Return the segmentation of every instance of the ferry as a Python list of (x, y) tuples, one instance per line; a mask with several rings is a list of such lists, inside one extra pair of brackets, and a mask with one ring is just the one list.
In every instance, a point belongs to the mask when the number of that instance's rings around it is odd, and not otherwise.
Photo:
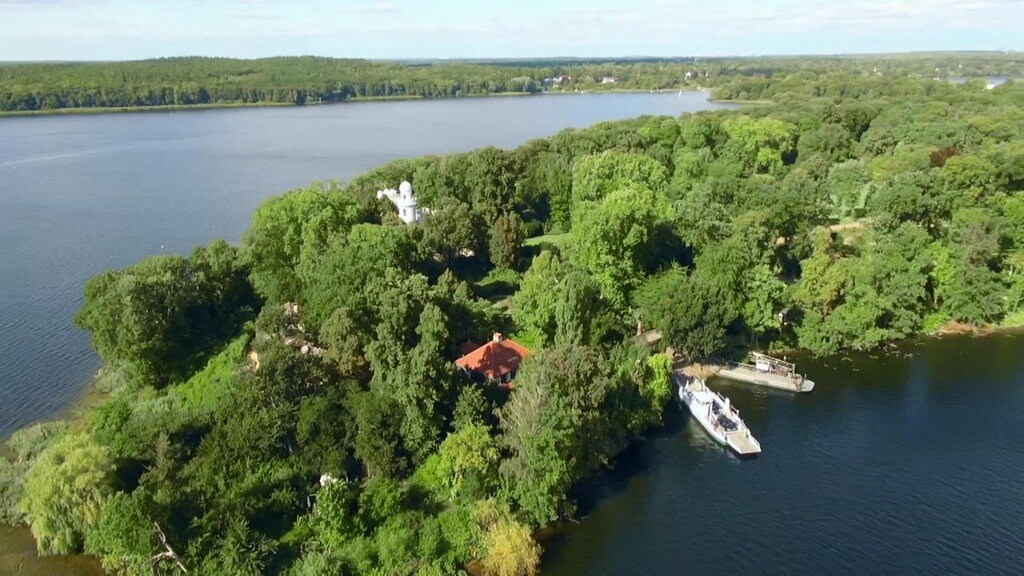
[(751, 356), (754, 363), (730, 363), (717, 369), (716, 375), (728, 379), (798, 393), (809, 393), (815, 388), (815, 382), (797, 372), (795, 364), (757, 352), (752, 352)]
[(713, 439), (719, 443), (727, 446), (740, 456), (751, 456), (760, 454), (761, 450), (760, 444), (753, 436), (729, 400), (708, 388), (703, 380), (680, 375), (677, 378), (679, 398), (689, 409), (693, 416)]

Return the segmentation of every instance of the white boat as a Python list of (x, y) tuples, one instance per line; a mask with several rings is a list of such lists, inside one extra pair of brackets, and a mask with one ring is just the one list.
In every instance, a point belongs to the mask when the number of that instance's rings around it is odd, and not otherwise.
[(676, 374), (679, 399), (687, 406), (693, 416), (713, 439), (730, 448), (739, 455), (743, 456), (760, 454), (761, 450), (760, 444), (752, 435), (729, 400), (708, 388), (703, 380), (683, 376)]

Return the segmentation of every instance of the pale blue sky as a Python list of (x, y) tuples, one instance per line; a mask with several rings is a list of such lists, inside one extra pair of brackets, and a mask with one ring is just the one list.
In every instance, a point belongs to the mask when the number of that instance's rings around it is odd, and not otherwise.
[(179, 55), (250, 57), (307, 54), (341, 57), (385, 58), (682, 55), (732, 55), (881, 52), (925, 50), (1019, 50), (1024, 48), (1024, 0), (675, 0), (521, 0), (517, 1), (301, 0), (0, 0), (0, 60), (91, 59), (117, 60)]

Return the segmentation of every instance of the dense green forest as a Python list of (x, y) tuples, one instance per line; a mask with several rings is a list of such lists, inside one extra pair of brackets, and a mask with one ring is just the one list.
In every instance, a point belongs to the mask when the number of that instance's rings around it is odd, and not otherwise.
[[(996, 75), (1024, 77), (1024, 59), (1015, 54), (987, 53), (944, 53), (912, 55), (839, 57), (693, 58), (598, 60), (564, 59), (461, 62), (395, 62), (313, 57), (284, 57), (250, 60), (193, 57), (106, 63), (22, 63), (0, 64), (0, 112), (25, 112), (69, 109), (256, 104), (303, 104), (369, 98), (440, 98), (483, 94), (534, 93), (543, 91), (642, 90), (706, 87), (748, 78), (790, 77), (796, 85), (805, 85), (824, 75), (841, 73), (862, 78), (975, 78)], [(749, 99), (767, 97), (763, 85), (744, 96)], [(563, 75), (570, 77), (563, 83), (544, 81)]]
[[(485, 148), (468, 153), (394, 161), (345, 183), (317, 184), (269, 199), (258, 208), (240, 246), (216, 242), (187, 256), (159, 255), (89, 280), (78, 322), (105, 363), (102, 382), (109, 395), (77, 423), (35, 425), (11, 437), (12, 459), (0, 459), (0, 514), (10, 523), (28, 523), (43, 554), (86, 551), (113, 572), (219, 574), (534, 574), (540, 561), (536, 529), (575, 515), (571, 487), (609, 466), (625, 447), (659, 424), (671, 395), (669, 356), (634, 343), (637, 322), (663, 330), (666, 344), (688, 359), (755, 348), (800, 347), (822, 355), (846, 348), (867, 349), (956, 322), (975, 326), (1024, 323), (1024, 89), (1012, 83), (996, 88), (921, 79), (890, 82), (833, 73), (806, 81), (745, 79), (776, 104), (678, 117), (645, 117), (568, 131), (509, 150)], [(463, 378), (452, 364), (463, 342), (485, 340), (500, 331), (531, 348), (510, 391)], [(407, 179), (430, 212), (422, 226), (404, 226), (374, 191)]]
[[(258, 103), (303, 104), (369, 98), (440, 98), (475, 95), (518, 93), (526, 94), (549, 90), (570, 90), (600, 87), (601, 77), (619, 75), (613, 88), (658, 89), (684, 85), (687, 68), (671, 63), (577, 64), (570, 66), (522, 66), (463, 63), (426, 63), (422, 64), (308, 57), (251, 60), (214, 58), (176, 58), (130, 62), (98, 63), (22, 64), (0, 66), (0, 111), (53, 110), (67, 108), (177, 106), (223, 104), (254, 104)], [(564, 73), (573, 75), (573, 81), (560, 85), (544, 81)]]

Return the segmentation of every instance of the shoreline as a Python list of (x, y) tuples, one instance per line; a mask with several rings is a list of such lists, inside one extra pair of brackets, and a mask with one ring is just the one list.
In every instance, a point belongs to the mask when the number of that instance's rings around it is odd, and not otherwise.
[(64, 422), (71, 426), (75, 426), (81, 423), (89, 410), (99, 404), (111, 395), (110, 391), (102, 389), (99, 384), (103, 375), (102, 367), (81, 385), (76, 396), (66, 405), (51, 416), (33, 421), (13, 431), (0, 439), (0, 451), (10, 450), (7, 443), (11, 436), (18, 431), (40, 424), (60, 422)]
[[(371, 96), (351, 98), (339, 101), (321, 102), (311, 102), (300, 104), (285, 102), (235, 102), (142, 106), (96, 107), (78, 107), (41, 110), (0, 111), (0, 118), (41, 117), (86, 115), (150, 113), (202, 110), (260, 108), (310, 107), (361, 103), (366, 102), (392, 102), (442, 100), (454, 100), (466, 98), (517, 97), (552, 95), (610, 94), (619, 93), (653, 93), (692, 92), (711, 91), (702, 87), (687, 87), (667, 89), (642, 89), (622, 88), (576, 91), (504, 92), (481, 94), (473, 94), (434, 98), (417, 95), (382, 96)], [(716, 101), (709, 97), (708, 102), (727, 103), (734, 101)]]
[[(71, 567), (79, 574), (91, 574), (99, 565), (99, 559), (82, 552), (73, 555), (51, 556), (39, 556), (35, 548), (35, 540), (28, 526), (22, 524), (17, 526), (0, 525), (0, 567), (14, 557), (18, 558), (19, 570), (27, 565), (44, 569), (57, 565)], [(104, 376), (103, 366), (83, 385), (80, 395), (52, 418), (34, 421), (23, 428), (46, 422), (62, 421), (73, 427), (81, 425), (89, 410), (111, 395), (111, 391), (100, 388), (100, 384)], [(1009, 325), (973, 327), (950, 322), (935, 332), (918, 334), (901, 342), (906, 342), (954, 337), (965, 337), (980, 338), (1003, 335), (1024, 336), (1024, 321)], [(646, 431), (638, 438), (631, 440), (622, 453), (618, 454), (598, 473), (583, 480), (584, 484), (590, 482), (616, 468), (630, 452), (672, 426), (663, 416), (662, 425)], [(582, 521), (573, 518), (562, 518), (534, 530), (533, 535), (538, 543), (546, 543)], [(885, 354), (892, 352), (888, 345), (876, 349)], [(10, 435), (2, 439), (2, 449), (9, 450), (6, 443)], [(474, 561), (467, 569), (468, 573), (474, 574)], [(806, 351), (797, 348), (797, 353)]]
[(771, 100), (755, 99), (731, 99), (713, 98), (709, 97), (708, 101), (713, 103), (726, 104), (733, 104), (746, 106), (759, 105), (769, 105), (775, 102)]
[[(69, 555), (41, 556), (38, 551), (35, 538), (27, 524), (10, 525), (0, 522), (0, 572), (23, 574), (45, 574), (62, 573), (86, 576), (106, 574), (98, 557), (81, 552)], [(101, 390), (99, 384), (102, 379), (102, 366), (84, 384), (78, 394), (72, 401), (51, 417), (37, 420), (15, 430), (0, 440), (0, 458), (11, 458), (13, 451), (7, 443), (11, 436), (17, 431), (40, 424), (54, 422), (65, 422), (70, 428), (81, 425), (89, 411), (110, 395), (109, 391)]]
[(936, 331), (924, 334), (924, 337), (937, 338), (941, 338), (951, 336), (962, 336), (983, 337), (1007, 334), (1012, 335), (1024, 335), (1024, 322), (995, 325), (972, 326), (951, 321), (945, 324)]

